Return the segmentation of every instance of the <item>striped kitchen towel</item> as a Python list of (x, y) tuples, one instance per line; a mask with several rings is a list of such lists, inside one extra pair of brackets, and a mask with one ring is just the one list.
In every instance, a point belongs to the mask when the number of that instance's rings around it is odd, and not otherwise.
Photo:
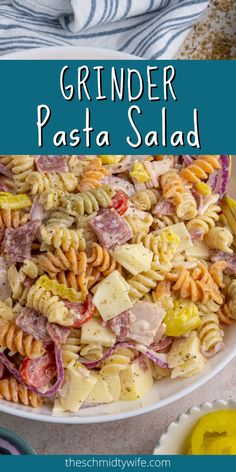
[(121, 51), (150, 59), (170, 59), (174, 57), (189, 30), (202, 14), (210, 0), (0, 0), (0, 55), (29, 48), (74, 45), (105, 48)]

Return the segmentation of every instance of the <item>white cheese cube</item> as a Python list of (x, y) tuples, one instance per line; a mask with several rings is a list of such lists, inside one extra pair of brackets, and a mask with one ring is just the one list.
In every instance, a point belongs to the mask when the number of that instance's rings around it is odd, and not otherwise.
[(149, 249), (145, 248), (143, 244), (139, 243), (140, 244), (125, 244), (118, 246), (114, 249), (114, 256), (117, 261), (127, 270), (134, 275), (150, 270), (153, 257), (153, 253)]
[(101, 325), (101, 321), (97, 318), (92, 318), (81, 326), (81, 343), (84, 344), (96, 343), (106, 347), (113, 347), (116, 341), (116, 337), (112, 331), (106, 327)]
[(59, 393), (59, 400), (61, 405), (65, 411), (77, 412), (90, 393), (94, 387), (97, 381), (96, 377), (91, 374), (88, 370), (83, 367), (74, 367), (71, 369), (65, 369), (65, 374), (64, 383)]
[(209, 249), (205, 242), (203, 241), (198, 241), (200, 242), (196, 242), (192, 247), (187, 248), (185, 252), (187, 257), (194, 257), (204, 259), (209, 259)]
[(149, 391), (153, 384), (153, 377), (149, 360), (143, 356), (142, 356), (131, 363), (128, 368), (120, 372), (121, 388), (121, 393), (120, 400), (139, 400)]
[(179, 339), (174, 340), (170, 351), (168, 355), (168, 359), (167, 361), (170, 368), (173, 369), (171, 374), (171, 378), (181, 377), (186, 378), (196, 374), (202, 370), (205, 366), (206, 360), (200, 351), (200, 341), (197, 335), (193, 332), (187, 338)]
[(93, 304), (97, 309), (104, 321), (110, 320), (116, 316), (132, 307), (133, 305), (128, 295), (130, 288), (129, 284), (125, 281), (118, 271), (116, 270), (104, 279), (102, 281), (98, 286), (94, 295), (93, 300)]
[(96, 380), (96, 382), (92, 390), (88, 396), (86, 401), (89, 403), (109, 403), (113, 401), (112, 395), (110, 394), (108, 385), (106, 381), (101, 375), (96, 373), (92, 373)]
[(112, 401), (114, 402), (119, 400), (121, 392), (121, 383), (119, 373), (115, 373), (115, 374), (103, 376), (107, 383), (109, 391), (112, 397)]
[[(177, 254), (193, 246), (193, 244), (191, 240), (190, 234), (187, 229), (184, 223), (182, 221), (181, 223), (177, 223), (168, 227), (169, 230), (176, 234), (180, 238), (180, 242), (176, 250)], [(157, 233), (160, 233), (166, 230), (166, 228), (162, 228), (161, 230), (157, 231)]]

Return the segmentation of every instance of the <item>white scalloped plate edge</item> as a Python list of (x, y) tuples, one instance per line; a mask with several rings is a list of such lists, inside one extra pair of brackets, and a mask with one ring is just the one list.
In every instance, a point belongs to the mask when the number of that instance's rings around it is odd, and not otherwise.
[(210, 402), (206, 402), (198, 406), (193, 406), (186, 412), (182, 414), (174, 421), (170, 423), (166, 430), (161, 436), (158, 443), (153, 452), (154, 455), (170, 454), (171, 455), (176, 454), (180, 454), (180, 452), (172, 452), (167, 448), (169, 447), (167, 443), (172, 444), (172, 451), (177, 448), (175, 440), (176, 438), (175, 434), (177, 433), (179, 437), (182, 436), (180, 442), (184, 443), (186, 438), (189, 431), (192, 427), (203, 415), (217, 410), (234, 409), (236, 410), (236, 400), (231, 399), (229, 400), (217, 400)]

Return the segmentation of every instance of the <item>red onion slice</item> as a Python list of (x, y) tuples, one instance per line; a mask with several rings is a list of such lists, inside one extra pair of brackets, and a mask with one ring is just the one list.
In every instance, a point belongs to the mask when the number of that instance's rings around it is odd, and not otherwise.
[(164, 354), (157, 354), (156, 352), (149, 348), (141, 344), (136, 344), (129, 342), (122, 342), (124, 343), (120, 343), (116, 344), (113, 348), (108, 349), (108, 350), (103, 357), (98, 360), (93, 362), (91, 361), (86, 361), (85, 359), (81, 359), (81, 357), (79, 360), (86, 368), (91, 369), (98, 367), (100, 363), (109, 358), (111, 354), (112, 354), (119, 349), (124, 348), (128, 348), (136, 350), (141, 353), (143, 354), (151, 360), (156, 363), (161, 367), (164, 368), (168, 368), (168, 365), (166, 360), (167, 356)]
[(220, 155), (220, 157), (221, 169), (217, 170), (212, 174), (210, 175), (207, 183), (211, 188), (213, 193), (218, 193), (221, 199), (224, 195), (226, 191), (229, 182), (230, 174), (230, 159), (228, 155)]
[(4, 175), (5, 177), (12, 178), (13, 174), (12, 171), (5, 166), (1, 163), (0, 164), (0, 174)]
[(11, 443), (7, 440), (4, 439), (0, 437), (0, 448), (6, 450), (9, 455), (21, 455), (20, 451)]

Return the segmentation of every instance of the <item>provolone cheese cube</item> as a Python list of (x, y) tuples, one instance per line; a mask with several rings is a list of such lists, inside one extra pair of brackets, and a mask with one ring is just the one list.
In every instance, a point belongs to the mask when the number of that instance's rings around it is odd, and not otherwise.
[(97, 343), (103, 345), (101, 346), (109, 347), (113, 347), (113, 344), (114, 346), (116, 340), (116, 336), (113, 334), (111, 330), (106, 327), (102, 325), (100, 320), (96, 318), (92, 318), (81, 326), (81, 343), (84, 344)]
[(118, 246), (114, 249), (114, 256), (117, 261), (127, 270), (134, 275), (150, 270), (153, 257), (153, 253), (149, 249), (145, 248), (141, 242), (137, 244), (125, 244)]
[(98, 286), (94, 295), (93, 300), (93, 304), (97, 309), (104, 321), (110, 320), (116, 316), (132, 307), (133, 305), (128, 295), (130, 288), (129, 284), (125, 281), (118, 271), (116, 270), (104, 279), (102, 281)]
[(143, 397), (147, 391), (149, 391), (153, 384), (153, 377), (149, 360), (142, 356), (131, 363), (128, 368), (120, 372), (121, 388), (121, 393), (120, 400), (137, 400)]
[[(187, 229), (184, 223), (180, 222), (170, 226), (168, 228), (171, 232), (175, 233), (180, 238), (180, 242), (177, 248), (176, 252), (179, 253), (193, 246), (193, 244), (191, 240), (190, 234)], [(166, 230), (166, 228), (162, 228), (161, 230), (157, 231), (157, 233), (160, 233)]]
[(110, 393), (112, 397), (112, 401), (114, 402), (119, 400), (121, 392), (121, 383), (119, 373), (115, 373), (115, 374), (103, 376), (106, 381), (108, 386), (109, 392)]
[(179, 339), (174, 340), (170, 352), (169, 352), (167, 361), (170, 368), (173, 369), (171, 374), (171, 378), (182, 377), (186, 378), (196, 374), (202, 370), (205, 366), (206, 360), (200, 351), (200, 341), (197, 335), (193, 332), (187, 338)]
[(106, 381), (101, 375), (96, 373), (92, 373), (96, 380), (96, 382), (92, 390), (88, 396), (86, 401), (89, 403), (109, 403), (113, 401), (113, 399), (109, 391), (108, 385)]
[(71, 369), (65, 369), (65, 374), (64, 383), (59, 393), (59, 400), (61, 405), (65, 411), (77, 412), (90, 393), (94, 387), (97, 381), (96, 377), (91, 374), (88, 370), (83, 367), (74, 367)]
[(203, 241), (198, 241), (200, 242), (196, 242), (193, 246), (186, 249), (186, 256), (190, 257), (194, 257), (204, 259), (209, 259), (209, 249), (205, 242)]

